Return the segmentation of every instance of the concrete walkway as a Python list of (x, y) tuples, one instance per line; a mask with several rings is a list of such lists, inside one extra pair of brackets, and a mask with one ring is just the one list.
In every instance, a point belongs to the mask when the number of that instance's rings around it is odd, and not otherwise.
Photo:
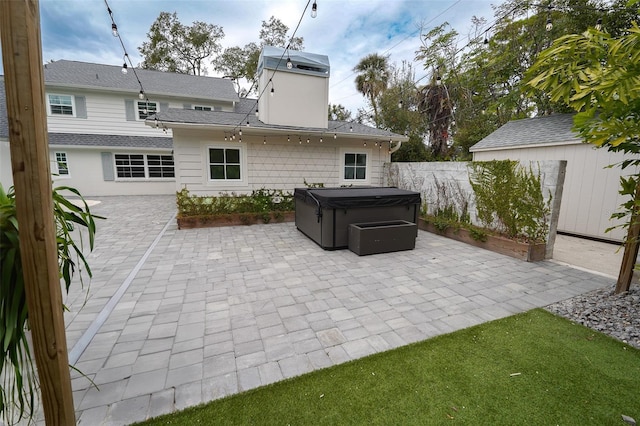
[[(77, 367), (101, 388), (98, 392), (81, 374), (73, 373), (74, 400), (79, 424), (94, 425), (127, 424), (277, 381), (545, 305), (615, 283), (611, 278), (552, 262), (527, 263), (420, 231), (415, 250), (360, 257), (347, 250), (324, 251), (289, 223), (178, 231), (172, 216), (175, 212), (174, 197), (100, 197), (93, 211), (109, 218), (99, 222), (96, 250), (89, 256), (94, 275), (87, 297), (77, 286), (67, 301), (71, 311), (66, 315), (69, 348), (78, 358)], [(86, 350), (79, 349), (86, 340)]]

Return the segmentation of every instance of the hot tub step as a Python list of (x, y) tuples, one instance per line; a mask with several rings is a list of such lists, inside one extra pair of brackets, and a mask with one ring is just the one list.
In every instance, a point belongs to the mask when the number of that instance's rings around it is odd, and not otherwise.
[(360, 256), (374, 254), (391, 252), (414, 249), (417, 236), (417, 224), (402, 220), (375, 222), (350, 224), (349, 229), (348, 245), (349, 249)]

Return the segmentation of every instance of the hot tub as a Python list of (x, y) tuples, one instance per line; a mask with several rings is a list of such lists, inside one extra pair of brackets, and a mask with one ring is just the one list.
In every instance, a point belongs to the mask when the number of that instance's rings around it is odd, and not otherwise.
[(298, 229), (324, 249), (329, 250), (347, 248), (349, 244), (349, 224), (390, 221), (404, 221), (417, 223), (421, 200), (420, 193), (396, 188), (382, 187), (352, 187), (350, 188), (296, 188), (294, 192), (295, 200), (295, 224)]

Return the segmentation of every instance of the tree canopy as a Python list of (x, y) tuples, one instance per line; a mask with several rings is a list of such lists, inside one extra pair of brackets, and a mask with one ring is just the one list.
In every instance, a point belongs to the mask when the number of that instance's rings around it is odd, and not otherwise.
[(207, 69), (205, 64), (222, 50), (220, 41), (224, 36), (223, 28), (216, 25), (195, 20), (190, 27), (179, 22), (177, 13), (161, 12), (150, 28), (147, 34), (148, 39), (138, 49), (143, 56), (142, 68), (156, 70), (198, 75), (206, 74)]
[(265, 46), (272, 46), (291, 49), (289, 50), (302, 50), (304, 41), (302, 37), (294, 37), (290, 38), (287, 34), (290, 29), (278, 19), (273, 16), (267, 21), (263, 21), (259, 33), (259, 43), (252, 42), (245, 45), (244, 47), (236, 46), (225, 49), (213, 62), (213, 65), (215, 70), (231, 77), (239, 86), (241, 80), (245, 80), (250, 83), (250, 88), (243, 90), (245, 94), (253, 93), (257, 87), (257, 67), (261, 49)]

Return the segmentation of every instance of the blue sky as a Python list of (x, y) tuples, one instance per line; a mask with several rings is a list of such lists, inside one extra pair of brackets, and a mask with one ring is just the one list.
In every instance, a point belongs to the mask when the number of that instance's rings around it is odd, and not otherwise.
[[(421, 63), (414, 62), (415, 52), (420, 46), (420, 27), (424, 26), (425, 32), (446, 21), (460, 33), (459, 46), (465, 46), (472, 28), (471, 17), (485, 17), (490, 25), (493, 21), (492, 2), (487, 0), (317, 0), (318, 12), (316, 19), (310, 17), (310, 6), (303, 18), (296, 36), (303, 36), (305, 51), (328, 55), (331, 66), (330, 102), (344, 105), (355, 114), (358, 108), (365, 106), (365, 100), (355, 89), (353, 68), (361, 58), (371, 53), (389, 55), (390, 62), (399, 64), (404, 60), (414, 63), (417, 79), (425, 75)], [(142, 62), (137, 47), (142, 44), (151, 25), (161, 11), (176, 12), (183, 25), (198, 20), (221, 26), (226, 34), (222, 42), (223, 47), (240, 46), (257, 40), (261, 23), (274, 16), (290, 27), (290, 35), (297, 25), (308, 0), (107, 0), (127, 50), (134, 64)], [(117, 38), (111, 36), (111, 23), (104, 0), (40, 0), (43, 62), (63, 59), (121, 65), (124, 53)], [(217, 76), (210, 66), (209, 75)]]

